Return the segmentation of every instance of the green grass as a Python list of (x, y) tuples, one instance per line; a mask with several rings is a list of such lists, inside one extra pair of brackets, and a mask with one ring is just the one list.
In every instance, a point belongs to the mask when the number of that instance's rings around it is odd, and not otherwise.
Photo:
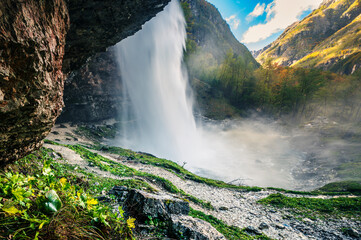
[[(83, 147), (79, 145), (67, 145), (67, 147), (73, 150), (79, 154), (84, 159), (91, 163), (95, 166), (99, 167), (101, 170), (109, 172), (117, 176), (124, 177), (132, 177), (136, 176), (140, 177), (145, 178), (151, 181), (155, 180), (154, 181), (163, 188), (171, 193), (178, 194), (182, 196), (186, 199), (200, 205), (205, 208), (210, 209), (214, 209), (212, 205), (208, 202), (204, 201), (184, 192), (183, 190), (177, 188), (173, 183), (168, 180), (158, 176), (151, 174), (135, 170), (124, 165), (120, 163), (113, 161), (98, 154), (94, 153)], [(131, 155), (127, 156), (130, 157)]]
[(190, 213), (189, 215), (193, 217), (201, 219), (207, 222), (208, 222), (221, 233), (229, 240), (246, 240), (257, 239), (262, 240), (260, 239), (266, 240), (271, 239), (264, 235), (252, 236), (251, 236), (244, 231), (237, 227), (233, 226), (229, 226), (227, 225), (222, 221), (218, 219), (211, 215), (207, 215), (200, 211), (195, 210), (191, 208)]
[(338, 182), (330, 183), (320, 188), (319, 191), (324, 192), (330, 192), (337, 193), (335, 192), (342, 193), (347, 193), (354, 194), (360, 196), (361, 194), (361, 182), (357, 181), (345, 181), (341, 182)]
[(301, 197), (299, 198), (292, 197), (288, 197), (282, 194), (278, 193), (276, 194), (271, 194), (267, 197), (258, 201), (261, 204), (273, 206), (279, 208), (285, 208), (293, 210), (297, 214), (314, 218), (320, 215), (327, 215), (340, 216), (353, 217), (360, 218), (361, 214), (361, 197), (353, 198), (339, 197), (330, 199), (310, 198)]

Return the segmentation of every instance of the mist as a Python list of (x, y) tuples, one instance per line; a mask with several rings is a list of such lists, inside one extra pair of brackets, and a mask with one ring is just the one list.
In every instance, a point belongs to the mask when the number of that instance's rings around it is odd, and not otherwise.
[[(114, 145), (148, 153), (171, 160), (201, 176), (221, 180), (234, 184), (265, 187), (276, 187), (299, 190), (310, 190), (324, 185), (329, 182), (344, 178), (340, 167), (355, 160), (343, 152), (351, 153), (355, 157), (359, 156), (360, 144), (340, 137), (338, 129), (342, 129), (343, 125), (326, 117), (319, 116), (316, 108), (306, 108), (303, 114), (312, 113), (309, 121), (303, 116), (276, 120), (257, 116), (235, 120), (213, 121), (203, 117), (196, 118), (193, 113), (194, 109), (192, 96), (189, 92), (187, 74), (184, 68), (183, 56), (186, 34), (184, 17), (178, 2), (174, 0), (158, 16), (146, 23), (141, 31), (117, 44), (117, 60), (124, 85), (123, 94), (127, 100), (119, 104), (124, 105), (121, 117), (122, 121), (121, 133), (115, 141)], [(196, 51), (191, 62), (204, 58), (205, 62), (199, 62), (204, 68), (199, 67), (201, 71), (216, 64), (214, 57), (204, 55)], [(323, 128), (328, 133), (335, 136), (324, 136)], [(198, 69), (199, 65), (192, 66)]]

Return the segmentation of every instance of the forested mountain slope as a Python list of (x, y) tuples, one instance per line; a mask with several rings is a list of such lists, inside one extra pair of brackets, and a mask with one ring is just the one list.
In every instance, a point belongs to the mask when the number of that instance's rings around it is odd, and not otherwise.
[(335, 72), (346, 74), (351, 74), (360, 67), (361, 51), (361, 0), (325, 0), (320, 6), (308, 16), (302, 20), (295, 23), (286, 29), (284, 33), (274, 42), (267, 47), (258, 55), (257, 60), (263, 64), (267, 59), (272, 59), (277, 63), (281, 65), (287, 66), (319, 68), (325, 70), (331, 70)]

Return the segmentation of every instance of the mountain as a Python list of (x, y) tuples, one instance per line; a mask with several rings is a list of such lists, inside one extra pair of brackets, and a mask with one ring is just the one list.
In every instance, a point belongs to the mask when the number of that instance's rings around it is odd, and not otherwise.
[(223, 62), (227, 54), (230, 50), (237, 56), (243, 58), (245, 62), (251, 63), (257, 68), (259, 65), (250, 52), (245, 46), (236, 39), (231, 31), (229, 26), (215, 6), (204, 0), (182, 0), (181, 2), (184, 10), (187, 23), (188, 40), (186, 57), (189, 62), (188, 66), (194, 66), (203, 68), (217, 65)]
[(361, 67), (360, 61), (361, 59), (361, 0), (325, 0), (320, 6), (304, 19), (289, 26), (278, 39), (264, 49), (258, 54), (257, 59), (260, 63), (264, 63), (269, 58), (273, 59), (275, 63), (286, 66), (304, 67), (311, 68), (318, 68), (344, 74), (350, 74)]

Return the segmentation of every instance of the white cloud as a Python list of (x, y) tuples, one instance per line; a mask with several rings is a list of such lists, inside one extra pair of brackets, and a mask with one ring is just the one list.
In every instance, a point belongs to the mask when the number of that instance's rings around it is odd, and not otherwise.
[(265, 39), (269, 37), (273, 34), (283, 30), (293, 23), (297, 21), (299, 16), (305, 11), (317, 8), (323, 0), (275, 0), (268, 5), (264, 11), (267, 13), (266, 23), (256, 25), (251, 27), (244, 33), (243, 37), (242, 42), (249, 43), (258, 42)]
[(241, 22), (240, 19), (238, 19), (236, 14), (231, 16), (227, 18), (224, 19), (228, 22), (227, 23), (233, 28), (231, 29), (237, 30)]
[(224, 19), (228, 22), (229, 22), (235, 19), (236, 17), (236, 15), (233, 15), (227, 18)]
[(266, 9), (266, 4), (264, 3), (262, 4), (258, 3), (252, 12), (247, 16), (247, 20), (249, 21), (256, 17), (260, 16), (264, 14)]

